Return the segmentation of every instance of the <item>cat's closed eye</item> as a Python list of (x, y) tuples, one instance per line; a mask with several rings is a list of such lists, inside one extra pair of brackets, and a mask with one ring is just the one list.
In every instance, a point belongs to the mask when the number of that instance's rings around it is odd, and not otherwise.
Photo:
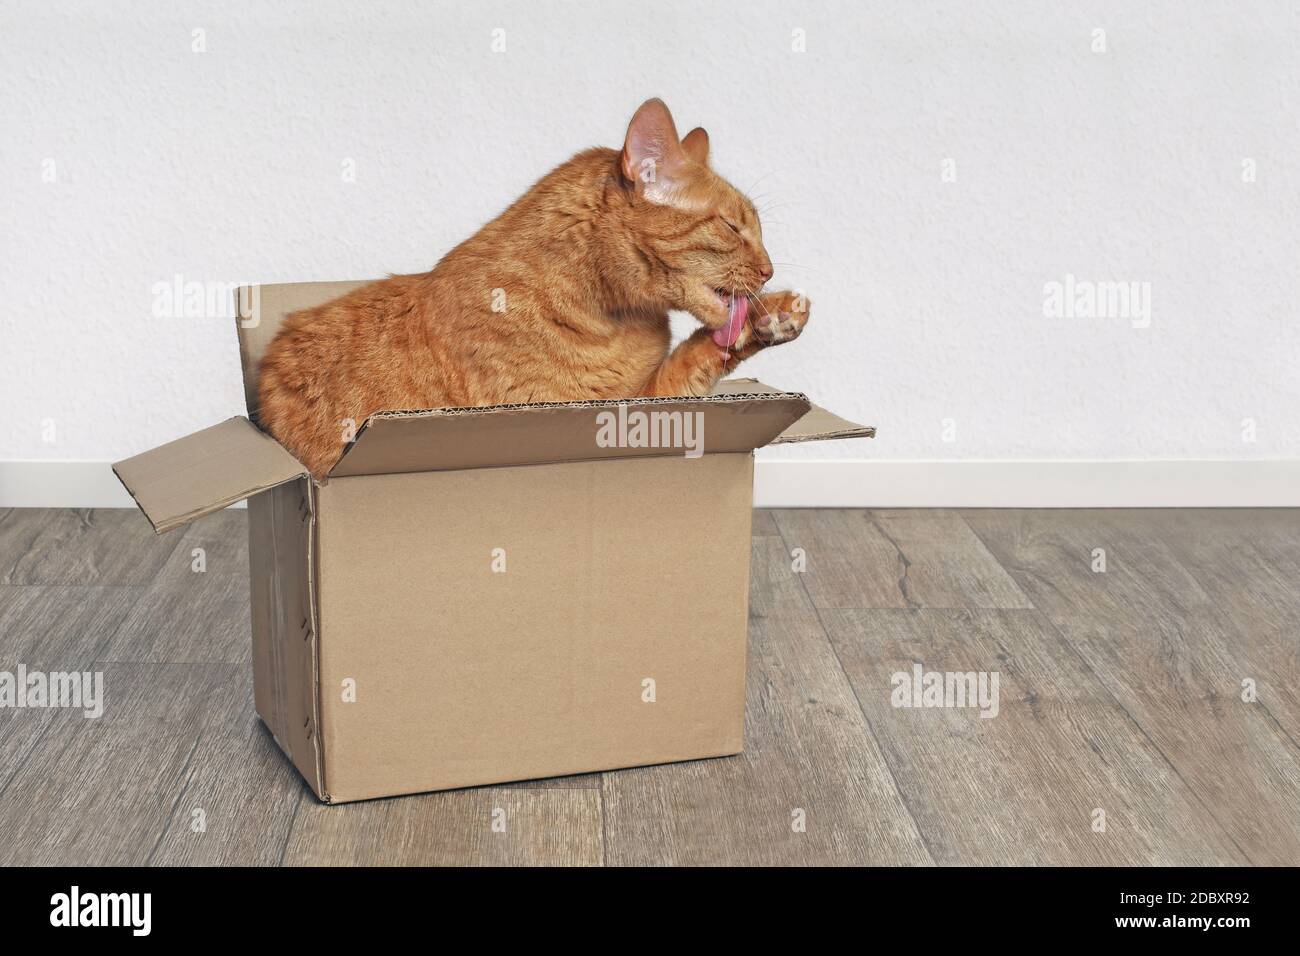
[(737, 224), (725, 217), (719, 217), (724, 224), (732, 231), (739, 234), (740, 230)]

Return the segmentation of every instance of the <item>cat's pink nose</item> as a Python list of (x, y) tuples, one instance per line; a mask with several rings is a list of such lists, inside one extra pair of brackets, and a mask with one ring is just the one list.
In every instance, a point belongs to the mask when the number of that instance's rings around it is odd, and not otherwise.
[(769, 261), (764, 261), (758, 268), (759, 273), (763, 281), (765, 282), (771, 279), (774, 273), (772, 265)]

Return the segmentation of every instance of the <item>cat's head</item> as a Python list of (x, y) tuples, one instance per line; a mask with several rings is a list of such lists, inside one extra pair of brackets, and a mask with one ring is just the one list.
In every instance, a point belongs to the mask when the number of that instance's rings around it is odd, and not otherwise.
[(640, 271), (649, 287), (649, 297), (693, 314), (714, 330), (726, 326), (733, 297), (757, 292), (772, 275), (772, 264), (763, 243), (761, 225), (753, 202), (709, 167), (709, 137), (705, 130), (697, 127), (680, 140), (671, 115), (662, 100), (650, 99), (637, 110), (629, 125), (619, 167), (630, 196), (628, 225), (639, 247), (650, 252), (649, 267)]

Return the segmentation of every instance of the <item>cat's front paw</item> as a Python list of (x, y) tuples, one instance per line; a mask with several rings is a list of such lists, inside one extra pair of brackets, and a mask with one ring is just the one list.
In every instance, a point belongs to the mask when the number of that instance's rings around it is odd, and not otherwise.
[(806, 296), (795, 292), (779, 292), (756, 297), (751, 308), (749, 320), (752, 327), (754, 340), (764, 345), (773, 345), (789, 341), (799, 336), (809, 319), (810, 303)]

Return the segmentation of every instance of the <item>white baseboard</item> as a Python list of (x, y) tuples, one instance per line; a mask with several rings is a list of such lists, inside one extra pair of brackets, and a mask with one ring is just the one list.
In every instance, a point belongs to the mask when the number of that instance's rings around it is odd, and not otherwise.
[[(1043, 507), (1300, 507), (1300, 460), (1016, 461), (859, 461), (795, 460), (757, 462), (754, 499), (757, 507)], [(0, 507), (133, 507), (133, 503), (105, 461), (0, 461)]]
[(114, 475), (108, 462), (61, 460), (55, 461), (11, 460), (0, 462), (0, 507), (99, 508), (134, 506), (133, 500)]
[(1139, 460), (1055, 461), (1033, 460), (989, 461), (933, 460), (927, 461), (760, 461), (755, 477), (755, 504), (759, 507), (864, 507), (887, 508), (927, 507), (1008, 508), (1237, 507), (1300, 507), (1300, 460)]
[(61, 460), (52, 461), (10, 460), (0, 462), (0, 508), (26, 507), (63, 508), (134, 508), (134, 501), (114, 475), (109, 462)]

